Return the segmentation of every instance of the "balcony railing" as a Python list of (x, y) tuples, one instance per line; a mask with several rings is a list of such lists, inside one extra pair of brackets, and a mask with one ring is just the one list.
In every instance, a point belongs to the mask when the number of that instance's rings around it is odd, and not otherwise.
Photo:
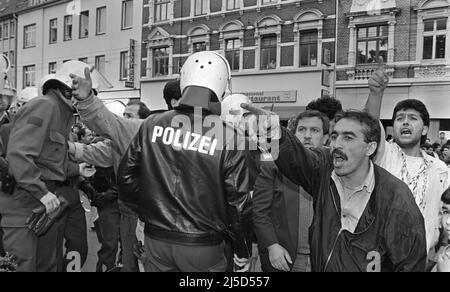
[[(372, 75), (378, 68), (378, 64), (374, 65), (366, 66), (368, 65), (358, 66), (357, 67), (347, 70), (347, 72), (348, 80), (352, 80), (356, 81), (361, 80), (369, 80)], [(394, 68), (386, 68), (386, 71), (389, 76), (392, 77), (394, 70)]]

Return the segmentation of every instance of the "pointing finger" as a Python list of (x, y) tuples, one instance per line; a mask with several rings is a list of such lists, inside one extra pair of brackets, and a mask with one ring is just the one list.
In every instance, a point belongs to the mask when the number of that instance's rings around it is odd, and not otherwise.
[(256, 115), (267, 115), (270, 113), (264, 110), (254, 106), (246, 103), (242, 103), (241, 106), (242, 108), (247, 110)]
[(379, 56), (378, 61), (378, 70), (385, 71), (385, 65), (384, 60), (382, 56)]
[[(86, 67), (84, 73), (85, 75), (85, 79), (89, 81), (91, 81), (91, 77), (90, 72), (91, 74), (91, 69), (88, 67)], [(93, 71), (93, 66), (92, 69)]]

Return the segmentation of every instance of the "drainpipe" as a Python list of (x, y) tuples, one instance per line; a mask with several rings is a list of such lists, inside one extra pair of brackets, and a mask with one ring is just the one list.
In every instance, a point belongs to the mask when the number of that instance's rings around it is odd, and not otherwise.
[(13, 13), (13, 18), (15, 22), (15, 33), (14, 31), (15, 37), (15, 43), (14, 58), (13, 63), (14, 61), (14, 84), (16, 88), (17, 93), (18, 91), (17, 81), (18, 69), (17, 63), (18, 45), (18, 17), (16, 13)]
[(335, 43), (334, 62), (334, 68), (333, 92), (334, 98), (337, 98), (336, 90), (337, 72), (337, 62), (338, 56), (337, 58), (338, 52), (338, 39), (339, 19), (339, 0), (336, 0), (336, 6), (335, 10), (336, 15), (335, 19), (336, 23), (335, 28)]

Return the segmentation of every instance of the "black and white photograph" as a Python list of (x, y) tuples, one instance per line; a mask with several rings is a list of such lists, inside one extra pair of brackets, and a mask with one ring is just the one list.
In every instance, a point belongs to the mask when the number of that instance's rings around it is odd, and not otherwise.
[(0, 272), (178, 272), (168, 280), (173, 287), (207, 289), (277, 286), (278, 275), (294, 272), (450, 272), (450, 0), (0, 0)]

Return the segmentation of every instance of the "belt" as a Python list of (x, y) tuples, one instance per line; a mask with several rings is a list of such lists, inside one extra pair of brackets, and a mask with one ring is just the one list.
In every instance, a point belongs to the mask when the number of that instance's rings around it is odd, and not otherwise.
[(144, 233), (148, 236), (155, 239), (183, 245), (192, 245), (213, 246), (218, 245), (224, 241), (225, 239), (224, 235), (219, 233), (197, 234), (177, 232), (178, 231), (170, 231), (162, 229), (146, 223), (144, 229)]

